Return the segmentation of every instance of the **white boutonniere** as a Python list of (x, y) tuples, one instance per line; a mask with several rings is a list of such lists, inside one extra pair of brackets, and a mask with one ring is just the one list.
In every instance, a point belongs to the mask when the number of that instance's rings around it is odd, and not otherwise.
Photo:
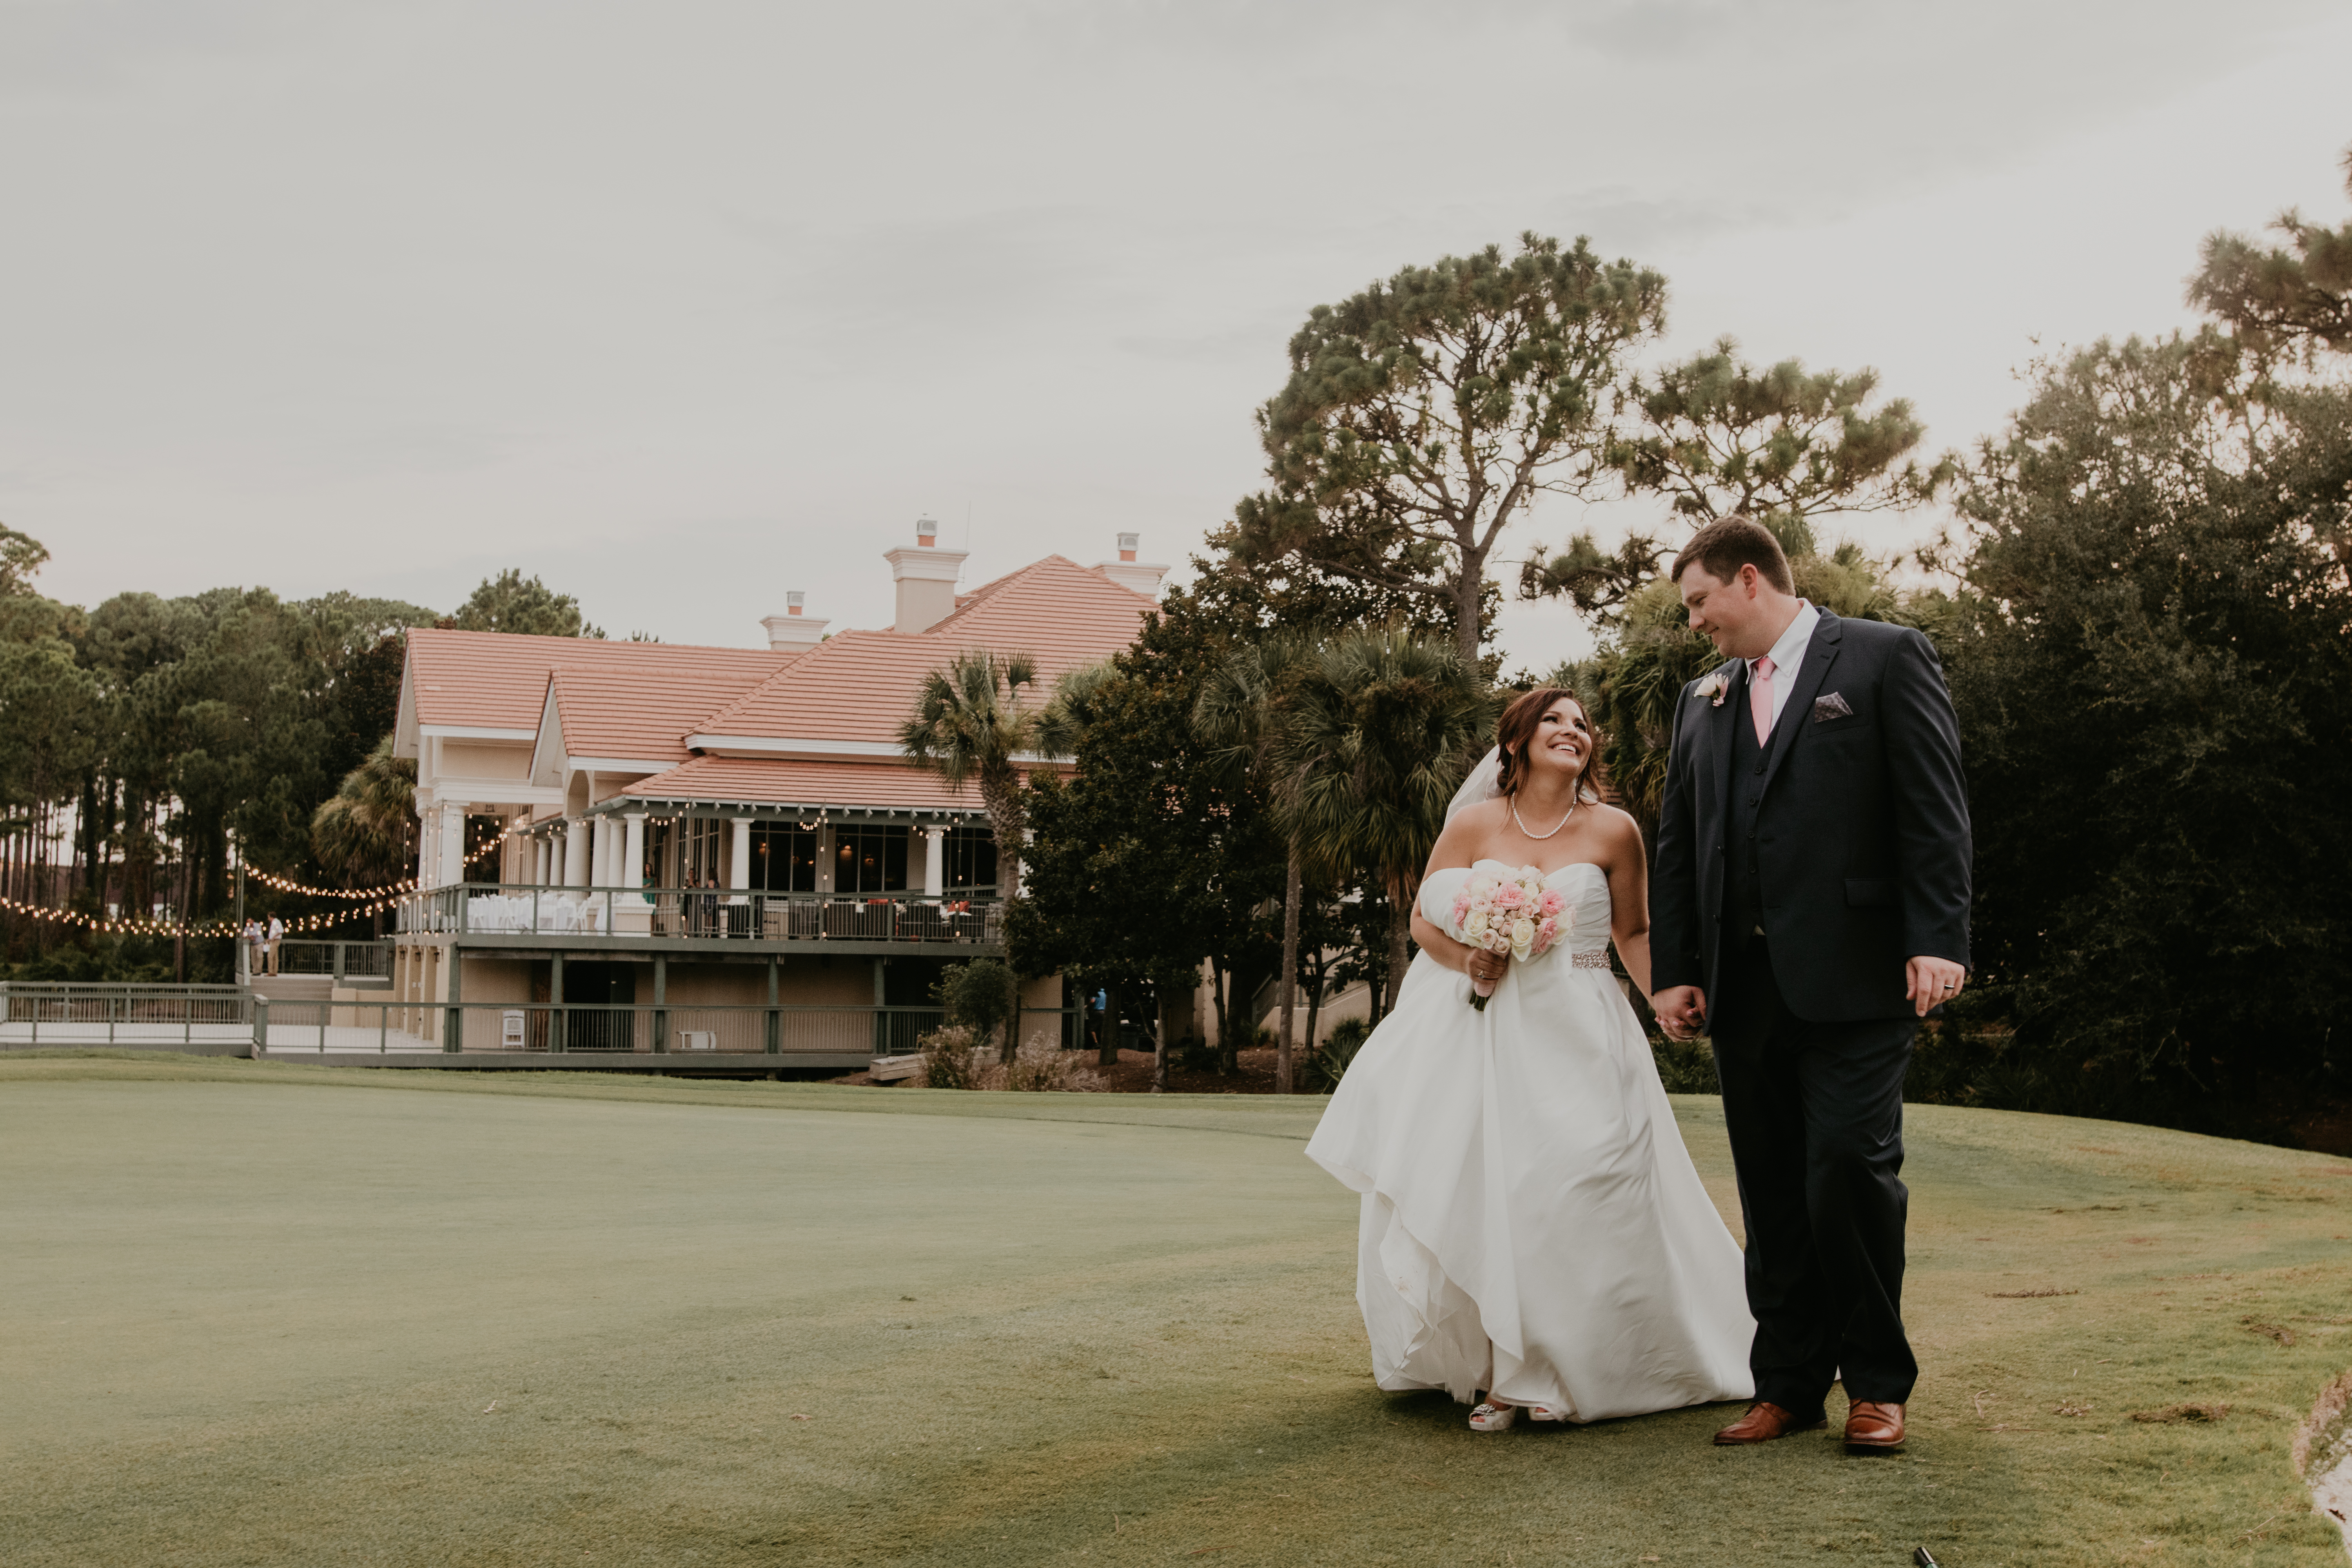
[(1708, 698), (1711, 707), (1720, 707), (1724, 702), (1728, 686), (1727, 666), (1710, 672), (1698, 682), (1696, 689), (1697, 694)]

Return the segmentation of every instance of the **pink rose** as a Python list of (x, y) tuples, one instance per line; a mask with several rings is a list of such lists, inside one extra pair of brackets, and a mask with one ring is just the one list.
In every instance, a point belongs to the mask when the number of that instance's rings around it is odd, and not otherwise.
[(1556, 890), (1547, 890), (1543, 895), (1541, 902), (1541, 912), (1547, 916), (1557, 915), (1564, 904), (1562, 898)]
[(1558, 929), (1557, 920), (1546, 918), (1538, 926), (1538, 937), (1542, 942), (1548, 943), (1555, 938)]

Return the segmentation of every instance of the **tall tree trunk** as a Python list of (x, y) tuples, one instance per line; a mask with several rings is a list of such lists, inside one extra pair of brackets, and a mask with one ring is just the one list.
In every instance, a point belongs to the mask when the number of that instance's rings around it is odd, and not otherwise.
[(178, 886), (175, 889), (177, 908), (173, 939), (175, 976), (177, 983), (184, 984), (187, 982), (186, 926), (190, 906), (189, 889), (190, 879), (187, 875), (185, 837), (184, 834)]
[[(1169, 1032), (1167, 1021), (1168, 1010), (1163, 1000), (1159, 1009), (1158, 1025), (1152, 1038), (1154, 1056), (1152, 1093), (1164, 1093), (1167, 1088)], [(1155, 990), (1165, 989), (1156, 984)]]
[(1319, 1014), (1325, 983), (1325, 961), (1319, 952), (1311, 966), (1311, 983), (1309, 990), (1304, 1045), (1311, 1055), (1317, 1047)]
[(1295, 1014), (1303, 877), (1302, 856), (1297, 842), (1290, 844), (1286, 866), (1281, 970), (1278, 984), (1279, 1027), (1276, 1044), (1276, 1092), (1286, 1096), (1294, 1091), (1293, 1062)]
[(1465, 552), (1461, 569), (1454, 584), (1455, 630), (1456, 652), (1465, 664), (1475, 665), (1478, 658), (1483, 628), (1480, 623), (1481, 603), (1484, 586), (1483, 567), (1485, 556), (1481, 553), (1474, 563)]
[(1219, 956), (1212, 953), (1209, 960), (1211, 966), (1211, 986), (1218, 1049), (1221, 1067), (1230, 1037), (1229, 1007), (1227, 993), (1228, 975), (1225, 967)]
[(1115, 1068), (1119, 1064), (1119, 1019), (1122, 1002), (1122, 987), (1113, 981), (1102, 987), (1108, 1005), (1099, 1026), (1097, 1067)]
[(1400, 992), (1409, 952), (1412, 896), (1406, 886), (1408, 879), (1398, 876), (1390, 881), (1391, 928), (1383, 1015), (1393, 1010)]

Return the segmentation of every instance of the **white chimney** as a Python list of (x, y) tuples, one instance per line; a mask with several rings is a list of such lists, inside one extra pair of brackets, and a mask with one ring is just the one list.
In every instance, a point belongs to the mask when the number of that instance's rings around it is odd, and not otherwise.
[(1118, 536), (1118, 560), (1097, 563), (1095, 569), (1111, 580), (1139, 594), (1155, 599), (1169, 565), (1139, 563), (1139, 533), (1121, 531)]
[(805, 652), (814, 647), (823, 639), (829, 619), (821, 617), (808, 617), (803, 615), (804, 593), (790, 590), (786, 595), (787, 607), (784, 615), (766, 616), (761, 623), (767, 633), (771, 650), (795, 654)]
[(913, 547), (899, 547), (886, 552), (896, 585), (896, 616), (892, 630), (903, 635), (926, 631), (955, 612), (955, 587), (969, 552), (942, 551), (936, 548), (937, 524), (926, 517), (917, 521), (917, 544)]

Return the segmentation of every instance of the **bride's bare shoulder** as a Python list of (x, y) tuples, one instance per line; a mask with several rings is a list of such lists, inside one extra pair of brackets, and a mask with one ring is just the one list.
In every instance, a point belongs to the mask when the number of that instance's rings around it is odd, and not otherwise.
[(1472, 865), (1478, 859), (1501, 826), (1508, 808), (1508, 801), (1499, 798), (1464, 807), (1447, 822), (1432, 851), (1431, 868)]
[(1591, 807), (1602, 841), (1612, 851), (1627, 850), (1638, 857), (1643, 855), (1643, 843), (1641, 829), (1636, 819), (1628, 813), (1615, 806), (1605, 804), (1598, 804)]
[(1447, 832), (1466, 829), (1483, 837), (1496, 832), (1507, 819), (1510, 807), (1509, 797), (1498, 796), (1466, 807), (1455, 815), (1447, 828)]

